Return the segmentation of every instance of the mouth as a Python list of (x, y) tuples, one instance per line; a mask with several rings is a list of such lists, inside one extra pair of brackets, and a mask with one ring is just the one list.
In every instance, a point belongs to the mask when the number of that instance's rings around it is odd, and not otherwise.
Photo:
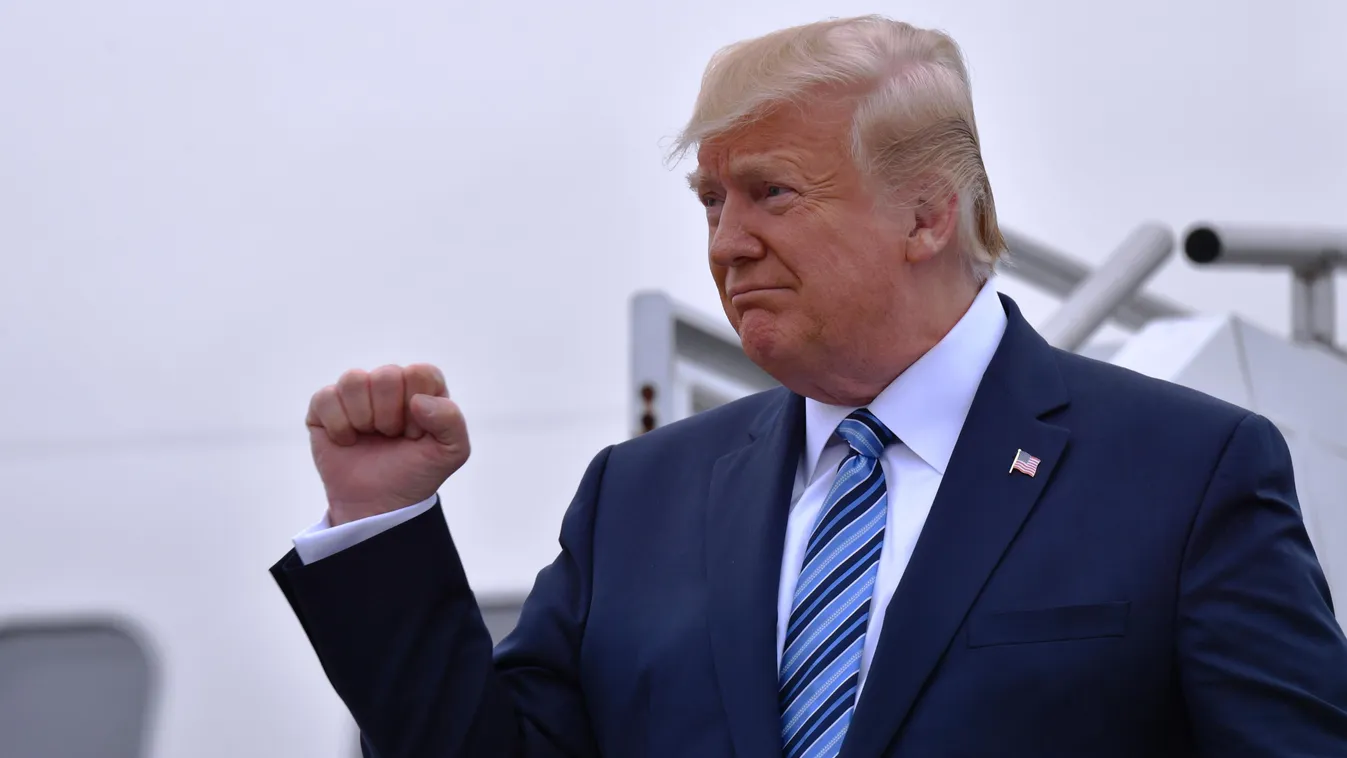
[(754, 287), (738, 286), (730, 289), (727, 293), (729, 298), (732, 302), (744, 297), (784, 291), (788, 288), (781, 287)]

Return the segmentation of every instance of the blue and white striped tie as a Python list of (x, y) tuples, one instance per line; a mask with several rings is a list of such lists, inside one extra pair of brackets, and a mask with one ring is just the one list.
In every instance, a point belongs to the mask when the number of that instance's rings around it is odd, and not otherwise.
[(827, 758), (838, 755), (856, 704), (861, 658), (887, 515), (887, 490), (880, 458), (884, 448), (898, 440), (868, 409), (852, 412), (836, 431), (853, 449), (839, 468), (807, 547), (794, 597), (780, 668), (780, 700), (782, 711), (782, 734), (785, 758)]

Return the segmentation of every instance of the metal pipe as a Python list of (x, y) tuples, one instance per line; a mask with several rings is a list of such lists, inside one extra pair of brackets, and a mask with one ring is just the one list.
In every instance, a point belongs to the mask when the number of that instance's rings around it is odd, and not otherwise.
[[(1009, 249), (1008, 261), (1003, 272), (1025, 281), (1059, 298), (1067, 298), (1091, 274), (1091, 267), (1063, 253), (1011, 229), (1002, 229)], [(1140, 329), (1152, 320), (1190, 315), (1191, 310), (1166, 299), (1138, 292), (1121, 301), (1112, 317), (1124, 326), (1133, 329)]]
[(1185, 235), (1184, 250), (1189, 259), (1199, 264), (1239, 265), (1288, 268), (1300, 271), (1308, 271), (1347, 266), (1347, 233), (1327, 230), (1252, 227), (1242, 226), (1202, 224), (1191, 227)]
[(1304, 342), (1317, 342), (1331, 346), (1335, 344), (1336, 316), (1334, 278), (1334, 269), (1326, 268), (1315, 271), (1294, 271), (1292, 283), (1292, 335), (1294, 340)]
[(1092, 272), (1074, 288), (1041, 332), (1050, 343), (1062, 349), (1074, 352), (1082, 346), (1122, 303), (1135, 296), (1138, 290), (1168, 258), (1175, 248), (1175, 236), (1169, 228), (1157, 223), (1147, 223), (1135, 229), (1102, 265)]
[(1197, 224), (1185, 234), (1184, 249), (1189, 260), (1201, 265), (1223, 265), (1284, 268), (1292, 272), (1292, 334), (1296, 341), (1317, 343), (1335, 348), (1336, 307), (1333, 276), (1337, 269), (1347, 269), (1347, 233), (1331, 230)]
[(636, 436), (668, 423), (672, 420), (674, 408), (673, 398), (676, 352), (674, 302), (662, 292), (642, 292), (634, 294), (630, 302), (630, 370), (632, 395), (628, 399), (632, 435)]

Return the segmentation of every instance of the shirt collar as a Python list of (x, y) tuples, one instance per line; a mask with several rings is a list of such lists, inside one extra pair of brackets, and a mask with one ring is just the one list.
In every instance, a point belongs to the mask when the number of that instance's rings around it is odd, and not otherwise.
[[(944, 338), (892, 382), (866, 407), (921, 459), (943, 475), (982, 377), (1006, 329), (1007, 319), (996, 290), (990, 281), (984, 285), (968, 310)], [(805, 398), (805, 482), (812, 481), (821, 453), (833, 437), (837, 426), (856, 408), (830, 405)]]

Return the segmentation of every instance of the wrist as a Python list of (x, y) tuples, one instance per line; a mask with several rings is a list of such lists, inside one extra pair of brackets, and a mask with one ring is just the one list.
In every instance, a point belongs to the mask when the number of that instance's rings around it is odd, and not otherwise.
[(430, 498), (409, 502), (400, 500), (396, 501), (386, 501), (373, 503), (367, 502), (353, 502), (329, 500), (327, 512), (327, 520), (330, 527), (334, 527), (360, 520), (390, 513), (425, 503), (429, 500), (433, 500), (436, 495), (432, 494)]

